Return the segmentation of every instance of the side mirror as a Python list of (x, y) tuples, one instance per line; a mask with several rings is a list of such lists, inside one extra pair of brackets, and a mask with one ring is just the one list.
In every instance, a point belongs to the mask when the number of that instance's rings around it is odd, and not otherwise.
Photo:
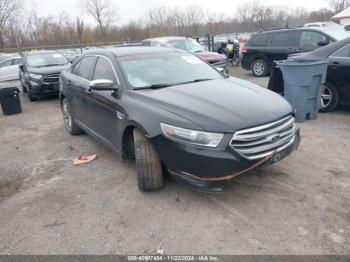
[(226, 71), (228, 70), (222, 67), (218, 67), (216, 68), (218, 72), (226, 78), (230, 77), (229, 76), (228, 72)]
[(119, 88), (115, 85), (113, 81), (105, 79), (100, 79), (98, 80), (94, 80), (90, 82), (90, 86), (91, 90), (102, 91), (117, 91)]
[(25, 65), (21, 64), (19, 65), (19, 69), (23, 71), (24, 70), (24, 66)]
[(316, 44), (321, 47), (323, 46), (327, 46), (330, 42), (327, 40), (323, 41), (321, 41)]

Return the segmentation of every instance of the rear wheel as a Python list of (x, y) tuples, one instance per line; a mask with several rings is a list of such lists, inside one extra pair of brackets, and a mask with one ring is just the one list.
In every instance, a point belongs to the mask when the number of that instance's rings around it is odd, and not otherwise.
[(134, 129), (133, 136), (134, 134), (135, 153), (137, 172), (138, 187), (141, 192), (148, 192), (161, 189), (163, 186), (163, 175), (162, 164), (157, 153), (147, 138), (143, 135), (136, 129)]
[(335, 110), (338, 104), (339, 100), (339, 93), (337, 89), (334, 85), (330, 83), (326, 83), (324, 90), (321, 96), (321, 100), (320, 102), (321, 106), (320, 108), (320, 112), (331, 112)]
[(78, 135), (84, 132), (76, 125), (74, 120), (71, 115), (70, 105), (69, 104), (67, 100), (68, 99), (63, 99), (62, 104), (62, 110), (64, 121), (65, 127), (68, 132), (72, 135)]
[(262, 77), (267, 75), (267, 63), (262, 59), (257, 59), (252, 63), (251, 67), (253, 75), (258, 77)]

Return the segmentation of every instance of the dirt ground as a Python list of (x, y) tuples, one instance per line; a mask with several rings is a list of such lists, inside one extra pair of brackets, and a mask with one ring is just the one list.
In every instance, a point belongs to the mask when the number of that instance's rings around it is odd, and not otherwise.
[[(245, 174), (228, 183), (223, 194), (212, 194), (198, 193), (168, 178), (165, 188), (158, 192), (145, 194), (137, 191), (134, 163), (121, 162), (113, 152), (86, 135), (72, 137), (64, 130), (62, 118), (57, 99), (49, 99), (30, 104), (26, 97), (22, 96), (23, 114), (6, 117), (0, 115), (0, 254), (154, 254), (159, 248), (170, 254), (350, 254), (350, 108), (343, 108), (333, 113), (320, 115), (318, 120), (301, 124), (302, 142), (299, 151), (276, 165)], [(76, 167), (72, 166), (72, 159), (82, 154), (98, 154), (97, 160), (88, 165)], [(236, 67), (231, 74), (266, 86), (267, 78), (259, 79)]]

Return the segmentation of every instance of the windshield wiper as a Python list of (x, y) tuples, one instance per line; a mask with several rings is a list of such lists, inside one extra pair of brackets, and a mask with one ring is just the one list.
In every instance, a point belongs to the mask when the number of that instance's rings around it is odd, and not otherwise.
[(179, 85), (188, 84), (202, 82), (214, 80), (215, 79), (208, 79), (202, 78), (204, 79), (197, 79), (185, 82), (177, 83), (173, 85)]
[(153, 90), (158, 89), (169, 87), (173, 86), (175, 84), (152, 84), (154, 85), (147, 86), (136, 88), (134, 88), (134, 90), (138, 90), (153, 89)]
[(204, 79), (197, 79), (185, 82), (176, 83), (172, 84), (156, 84), (148, 86), (138, 88), (134, 88), (134, 90), (138, 90), (153, 89), (159, 89), (168, 87), (181, 85), (194, 83), (208, 81), (213, 80), (215, 79), (208, 79), (202, 78)]

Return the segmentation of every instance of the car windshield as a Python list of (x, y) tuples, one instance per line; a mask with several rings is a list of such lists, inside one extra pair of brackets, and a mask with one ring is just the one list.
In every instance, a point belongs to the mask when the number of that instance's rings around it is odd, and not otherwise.
[(341, 29), (333, 29), (331, 30), (327, 30), (326, 33), (338, 41), (342, 40), (346, 38), (349, 38), (350, 36), (350, 34), (347, 32)]
[(151, 88), (162, 88), (170, 86), (211, 80), (224, 78), (223, 76), (209, 65), (197, 57), (190, 54), (183, 53), (179, 54), (160, 54), (129, 56), (117, 58), (130, 85), (134, 90)]
[(33, 67), (38, 67), (55, 66), (64, 65), (68, 63), (66, 59), (62, 54), (58, 53), (39, 53), (37, 54), (31, 54), (27, 56), (27, 62), (28, 66)]
[(186, 39), (174, 41), (171, 41), (170, 44), (172, 47), (186, 51), (193, 53), (202, 52), (204, 52), (204, 48), (197, 42), (193, 39), (189, 38)]

